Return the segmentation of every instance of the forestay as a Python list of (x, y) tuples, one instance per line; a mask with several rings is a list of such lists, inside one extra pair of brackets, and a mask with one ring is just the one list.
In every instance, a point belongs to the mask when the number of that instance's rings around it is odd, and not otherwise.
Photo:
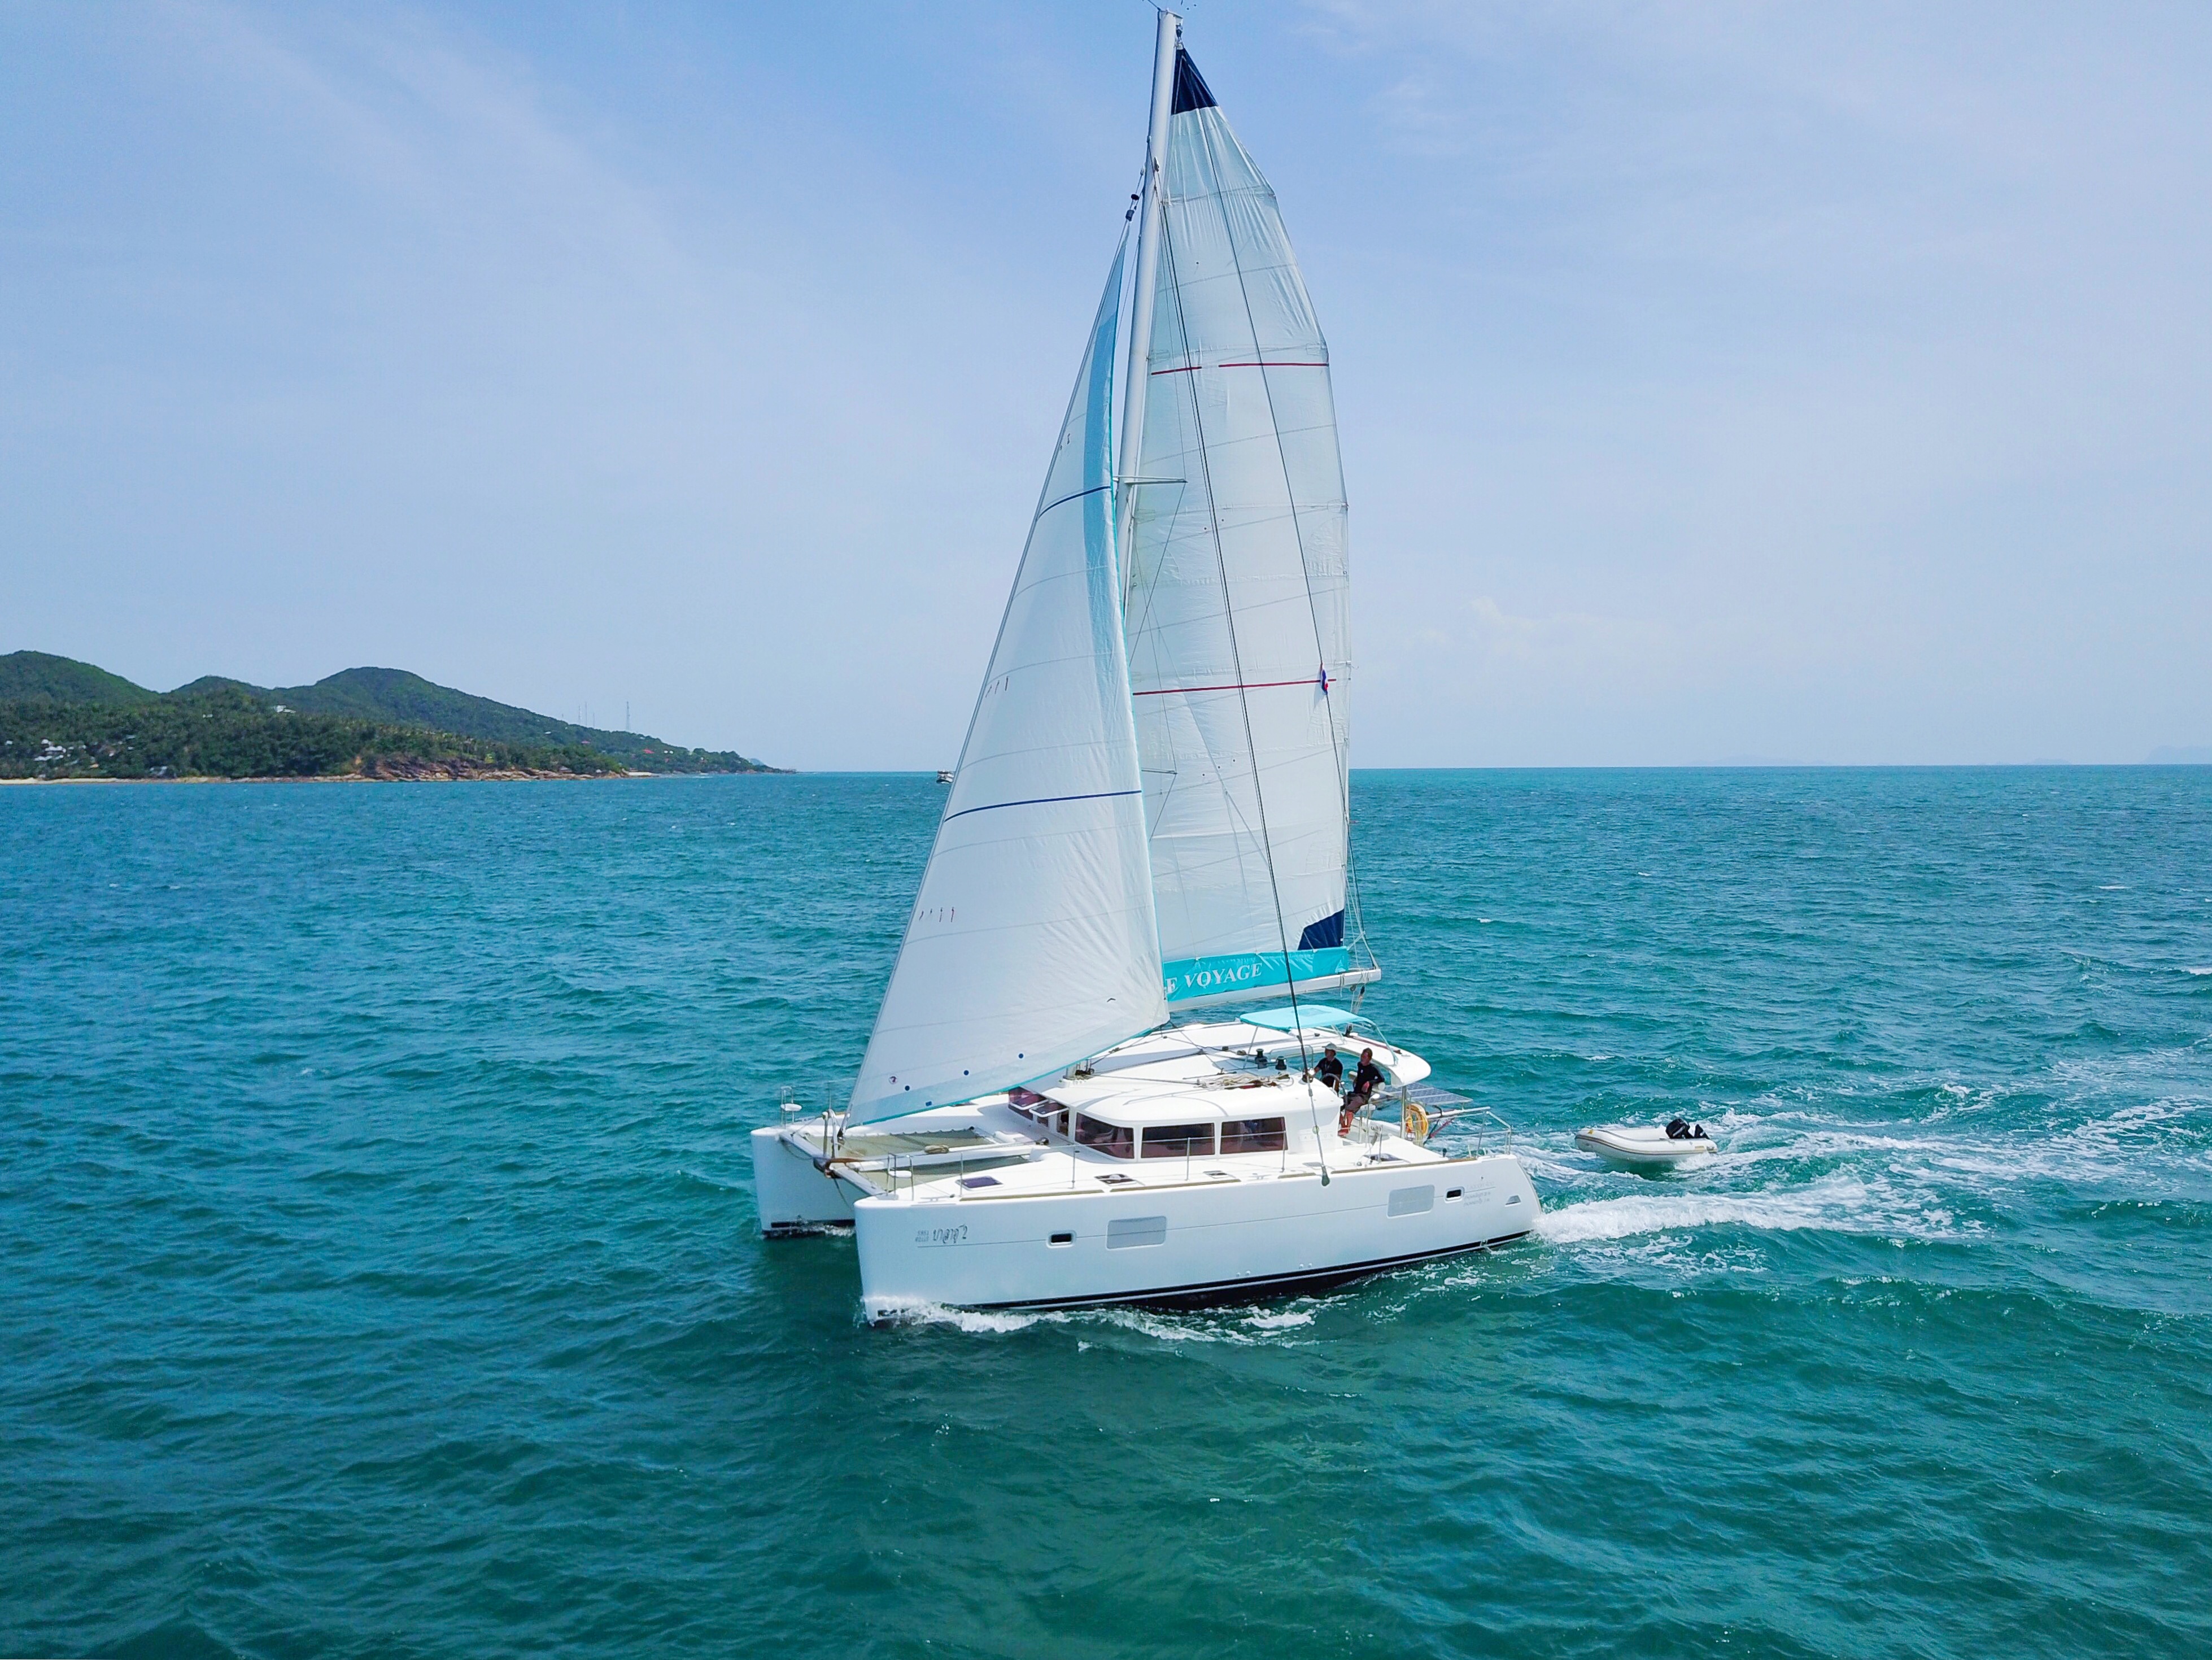
[(1116, 256), (917, 899), (852, 1099), (851, 1119), (861, 1122), (973, 1098), (1072, 1064), (1165, 1019), (1114, 548), (1110, 411), (1122, 262)]
[(1346, 939), (1348, 584), (1346, 513), (1326, 347), (1268, 185), (1237, 141), (1188, 58), (1179, 53), (1164, 176), (1164, 213), (1146, 383), (1140, 463), (1126, 568), (1127, 632), (1167, 1001), (1188, 1006), (1295, 984), (1316, 989), (1374, 978), (1372, 968), (1356, 968)]

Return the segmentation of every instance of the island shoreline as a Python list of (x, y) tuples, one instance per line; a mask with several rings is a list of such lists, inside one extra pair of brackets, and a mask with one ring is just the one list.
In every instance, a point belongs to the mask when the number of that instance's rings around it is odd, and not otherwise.
[(590, 782), (718, 776), (726, 777), (795, 776), (795, 769), (778, 769), (757, 772), (678, 773), (619, 772), (595, 773), (535, 773), (514, 771), (489, 771), (459, 774), (441, 772), (383, 777), (362, 774), (317, 775), (272, 775), (237, 777), (215, 775), (125, 778), (106, 777), (0, 777), (0, 786), (41, 786), (224, 785), (271, 782), (291, 784), (420, 784), (528, 781)]

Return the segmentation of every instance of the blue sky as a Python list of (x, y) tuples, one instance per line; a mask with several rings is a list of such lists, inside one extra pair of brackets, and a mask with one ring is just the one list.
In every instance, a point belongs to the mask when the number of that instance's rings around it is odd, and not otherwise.
[[(508, 701), (750, 752), (808, 769), (951, 763), (1140, 154), (1152, 29), (1144, 3), (326, 6), (13, 1), (0, 10), (0, 643), (82, 656), (160, 688), (210, 672), (286, 684), (361, 663), (398, 666)], [(2155, 746), (2212, 745), (2212, 12), (2199, 5), (1553, 6), (1205, 0), (1186, 36), (1231, 119), (1276, 186), (1331, 344), (1353, 520), (1356, 759), (1364, 765), (2138, 760)]]

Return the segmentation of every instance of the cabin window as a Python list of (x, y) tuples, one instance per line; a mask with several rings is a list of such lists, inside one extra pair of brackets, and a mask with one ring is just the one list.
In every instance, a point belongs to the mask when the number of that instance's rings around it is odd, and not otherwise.
[(1075, 1116), (1074, 1140), (1113, 1158), (1129, 1158), (1135, 1157), (1135, 1133), (1131, 1128), (1108, 1124), (1085, 1115)]
[(1064, 1130), (1064, 1125), (1054, 1121), (1065, 1116), (1057, 1104), (1047, 1097), (1024, 1088), (1017, 1088), (1008, 1092), (1009, 1108), (1020, 1116), (1051, 1128)]
[(1108, 1250), (1164, 1244), (1168, 1222), (1164, 1216), (1114, 1219), (1109, 1222), (1106, 1243)]
[(1143, 1133), (1141, 1152), (1144, 1158), (1214, 1156), (1214, 1127), (1211, 1122), (1147, 1127)]
[(1425, 1213), (1432, 1208), (1435, 1198), (1434, 1187), (1424, 1185), (1395, 1189), (1389, 1193), (1388, 1203), (1388, 1214), (1393, 1217)]
[(1279, 1152), (1286, 1150), (1285, 1119), (1279, 1117), (1226, 1122), (1222, 1125), (1221, 1153)]

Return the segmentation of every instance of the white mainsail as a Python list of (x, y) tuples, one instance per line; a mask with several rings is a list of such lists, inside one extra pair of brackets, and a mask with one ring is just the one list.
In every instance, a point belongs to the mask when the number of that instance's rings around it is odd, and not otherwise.
[(1184, 1008), (1282, 988), (1319, 989), (1374, 979), (1346, 940), (1348, 569), (1346, 509), (1326, 347), (1269, 185), (1238, 142), (1188, 56), (1178, 50), (1161, 186), (1160, 243), (1143, 384), (1141, 444), (1125, 558), (1125, 614), (1166, 1001)]
[(851, 1101), (851, 1122), (867, 1122), (969, 1098), (1057, 1070), (1160, 1024), (1165, 1018), (1115, 550), (1111, 413), (1122, 260), (1116, 256), (918, 896)]

